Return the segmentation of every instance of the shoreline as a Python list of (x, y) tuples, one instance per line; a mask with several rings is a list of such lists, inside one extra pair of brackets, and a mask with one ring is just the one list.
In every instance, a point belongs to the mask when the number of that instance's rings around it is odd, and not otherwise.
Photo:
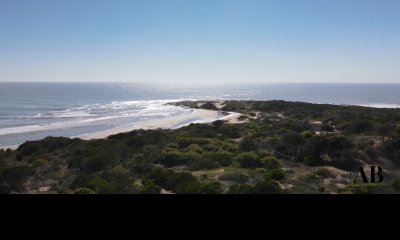
[[(232, 124), (242, 122), (236, 119), (243, 114), (232, 112), (228, 112), (228, 115), (219, 115), (219, 112), (214, 110), (197, 109), (193, 109), (192, 113), (188, 114), (182, 115), (159, 119), (151, 120), (143, 122), (135, 123), (130, 126), (110, 129), (102, 131), (86, 134), (70, 137), (71, 138), (79, 138), (84, 140), (103, 139), (109, 136), (121, 133), (126, 133), (131, 131), (140, 129), (147, 130), (160, 128), (165, 129), (175, 129), (187, 126), (193, 123), (210, 123), (217, 120), (223, 120), (227, 121)], [(0, 149), (5, 150), (9, 149), (14, 150), (18, 148), (21, 144), (14, 144), (16, 145), (0, 146)]]
[(231, 121), (238, 118), (242, 114), (238, 113), (234, 113), (230, 112), (229, 115), (223, 116), (218, 116), (218, 111), (201, 109), (193, 109), (193, 112), (190, 114), (159, 119), (133, 124), (131, 126), (120, 128), (116, 128), (98, 132), (77, 136), (83, 140), (102, 139), (112, 135), (129, 132), (135, 130), (141, 129), (145, 130), (162, 128), (160, 129), (175, 129), (187, 126), (193, 123), (209, 123), (218, 120), (222, 120)]

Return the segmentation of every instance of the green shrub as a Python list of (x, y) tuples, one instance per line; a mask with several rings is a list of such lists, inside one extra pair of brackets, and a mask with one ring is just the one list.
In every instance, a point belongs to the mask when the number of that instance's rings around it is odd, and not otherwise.
[(262, 162), (260, 160), (256, 154), (252, 153), (240, 153), (236, 158), (236, 160), (240, 165), (243, 168), (255, 168), (263, 166)]
[(205, 102), (205, 103), (201, 105), (201, 108), (209, 110), (217, 110), (217, 109), (214, 104), (210, 101), (209, 101)]
[(193, 153), (197, 154), (201, 154), (205, 151), (197, 144), (192, 144), (188, 146), (187, 151)]
[(147, 179), (146, 179), (142, 181), (142, 185), (140, 189), (139, 188), (139, 193), (146, 194), (159, 194), (161, 190), (161, 188), (155, 184), (155, 182), (151, 180)]
[(202, 154), (203, 158), (205, 159), (209, 159), (210, 161), (217, 162), (222, 166), (229, 166), (232, 162), (232, 158), (230, 153), (226, 151), (220, 151), (216, 152), (207, 152)]
[(311, 131), (307, 130), (305, 131), (304, 131), (299, 134), (301, 136), (299, 137), (306, 138), (310, 138), (314, 135), (313, 134)]
[(194, 171), (206, 169), (214, 169), (220, 167), (219, 163), (215, 161), (205, 158), (199, 158), (198, 160), (192, 161), (190, 165), (188, 166), (189, 168), (189, 170)]
[(267, 169), (276, 169), (280, 168), (280, 164), (276, 158), (272, 156), (267, 156), (269, 157), (262, 158), (261, 161)]
[(392, 187), (397, 191), (400, 191), (400, 181), (398, 180), (397, 180), (392, 183)]
[(252, 151), (257, 149), (257, 147), (255, 141), (249, 137), (245, 137), (240, 143), (239, 148), (240, 150), (245, 151)]
[(278, 194), (282, 192), (282, 190), (276, 182), (265, 180), (267, 181), (263, 181), (257, 182), (255, 186), (254, 187), (254, 193), (259, 194)]
[(315, 170), (315, 174), (321, 177), (325, 178), (334, 177), (334, 174), (327, 168), (319, 168), (316, 172)]
[(160, 161), (161, 164), (167, 167), (170, 167), (182, 165), (186, 165), (188, 162), (188, 158), (182, 153), (175, 149), (166, 149), (161, 152)]
[(97, 193), (104, 194), (112, 194), (119, 193), (113, 188), (112, 184), (107, 181), (99, 176), (97, 176), (90, 179), (87, 184), (87, 187), (91, 189)]
[(231, 172), (229, 173), (225, 173), (218, 177), (219, 180), (224, 181), (229, 181), (242, 184), (248, 182), (249, 178), (246, 174), (239, 172)]
[(228, 192), (230, 194), (252, 194), (254, 191), (253, 187), (249, 185), (245, 184), (236, 184), (231, 186), (230, 185)]
[(285, 178), (285, 174), (283, 170), (281, 169), (275, 169), (271, 170), (267, 175), (273, 180), (276, 180), (277, 181), (281, 180)]
[(21, 165), (17, 166), (9, 166), (0, 168), (0, 193), (6, 193), (23, 191), (24, 189), (23, 185), (28, 178), (34, 173), (34, 169), (28, 165)]
[(36, 160), (32, 163), (33, 168), (34, 167), (35, 168), (42, 167), (48, 164), (48, 161), (44, 159), (38, 159)]
[(201, 183), (199, 191), (199, 193), (206, 194), (218, 194), (223, 193), (222, 183), (215, 181), (209, 181), (211, 182)]
[(93, 190), (86, 188), (78, 188), (74, 190), (73, 193), (74, 194), (96, 194)]

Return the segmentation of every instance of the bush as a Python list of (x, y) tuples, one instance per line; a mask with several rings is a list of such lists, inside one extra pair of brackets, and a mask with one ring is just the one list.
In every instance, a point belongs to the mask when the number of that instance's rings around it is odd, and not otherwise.
[(332, 132), (334, 131), (334, 127), (328, 124), (322, 124), (321, 126), (321, 130), (325, 132)]
[(34, 167), (35, 168), (42, 167), (48, 164), (48, 161), (44, 159), (38, 159), (36, 160), (32, 163), (33, 168)]
[(93, 190), (86, 188), (78, 188), (74, 190), (73, 193), (74, 194), (96, 194)]
[(254, 187), (254, 193), (261, 194), (278, 194), (282, 192), (282, 190), (276, 182), (265, 180), (267, 181), (263, 181), (257, 182), (255, 186)]
[(108, 156), (99, 153), (94, 155), (83, 158), (81, 162), (78, 167), (84, 172), (91, 173), (99, 171), (104, 169), (111, 164), (113, 160)]
[(231, 158), (232, 158), (230, 153), (225, 151), (219, 151), (217, 152), (209, 152), (202, 154), (203, 158), (205, 159), (209, 159), (210, 161), (219, 163), (222, 166), (229, 166), (232, 162)]
[(235, 139), (240, 138), (240, 131), (238, 127), (229, 125), (230, 124), (223, 124), (225, 125), (221, 125), (218, 129), (218, 133), (222, 134), (222, 136), (226, 136), (226, 137)]
[(261, 161), (267, 169), (278, 169), (280, 166), (280, 164), (276, 158), (272, 156), (267, 156), (269, 157), (262, 158)]
[(168, 167), (178, 166), (181, 165), (185, 165), (188, 163), (188, 159), (184, 157), (186, 156), (178, 151), (179, 150), (173, 149), (165, 149), (165, 150), (161, 152), (160, 163), (165, 166)]
[(260, 160), (256, 154), (252, 153), (241, 153), (236, 157), (236, 161), (239, 163), (242, 168), (255, 168), (263, 166), (262, 162)]
[(400, 181), (398, 180), (397, 180), (392, 183), (392, 187), (397, 191), (400, 191)]
[(199, 192), (203, 194), (218, 194), (223, 193), (222, 183), (215, 181), (210, 181), (212, 182), (202, 183), (200, 186), (200, 190)]
[(214, 104), (210, 101), (209, 101), (205, 102), (205, 103), (201, 105), (201, 108), (211, 110), (217, 110), (217, 109)]
[(99, 176), (98, 176), (91, 178), (87, 183), (87, 187), (91, 189), (97, 193), (104, 194), (113, 194), (118, 193), (109, 182)]
[(267, 175), (268, 176), (273, 180), (274, 180), (278, 181), (283, 179), (285, 178), (285, 174), (283, 170), (281, 169), (274, 169), (270, 171)]
[(228, 191), (229, 194), (252, 194), (254, 190), (252, 186), (245, 184), (235, 184), (230, 187)]
[(34, 169), (28, 165), (21, 165), (19, 166), (12, 166), (0, 168), (0, 193), (6, 193), (23, 191), (24, 190), (23, 185), (29, 176), (30, 176), (34, 173)]
[(314, 173), (317, 175), (324, 178), (334, 177), (334, 175), (329, 169), (325, 168), (320, 168)]
[(372, 122), (368, 120), (362, 119), (356, 119), (355, 121), (354, 119), (348, 127), (348, 130), (354, 133), (364, 133), (368, 131), (372, 130), (373, 126)]
[(219, 180), (224, 181), (229, 181), (242, 184), (248, 182), (249, 178), (248, 176), (242, 173), (238, 172), (233, 172), (229, 173), (226, 173), (218, 177)]
[(132, 156), (132, 157), (126, 164), (129, 168), (132, 173), (145, 173), (151, 170), (152, 168), (152, 164), (150, 160), (142, 154), (136, 154)]
[(189, 166), (189, 170), (194, 171), (196, 171), (206, 169), (214, 169), (220, 167), (219, 163), (215, 161), (205, 158), (200, 158), (200, 159), (193, 161)]
[(240, 143), (239, 148), (240, 150), (245, 151), (252, 151), (257, 149), (257, 147), (254, 141), (255, 140), (253, 140), (249, 137), (245, 137)]
[(154, 181), (147, 179), (146, 179), (142, 181), (142, 185), (139, 190), (139, 193), (146, 194), (159, 194), (161, 190), (161, 188), (154, 183)]
[(192, 144), (188, 146), (187, 151), (195, 154), (201, 154), (205, 151), (197, 144)]

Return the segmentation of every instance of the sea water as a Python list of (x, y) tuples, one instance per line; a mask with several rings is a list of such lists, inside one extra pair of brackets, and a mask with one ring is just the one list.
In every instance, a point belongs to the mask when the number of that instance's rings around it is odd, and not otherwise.
[(183, 108), (166, 104), (166, 103), (182, 100), (224, 100), (228, 99), (243, 100), (281, 100), (351, 105), (358, 105), (376, 107), (400, 107), (400, 84), (203, 84), (195, 84), (131, 83), (0, 83), (0, 146), (20, 144), (28, 140), (37, 140), (49, 136), (56, 136), (77, 137), (92, 133), (131, 125), (139, 122), (187, 114), (191, 114), (190, 109)]

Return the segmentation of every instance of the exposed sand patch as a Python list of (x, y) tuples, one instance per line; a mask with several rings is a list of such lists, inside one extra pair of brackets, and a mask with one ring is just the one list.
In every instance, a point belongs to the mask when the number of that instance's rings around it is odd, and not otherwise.
[(214, 103), (214, 104), (216, 108), (221, 109), (224, 107), (225, 107), (225, 102), (223, 101), (218, 101)]

